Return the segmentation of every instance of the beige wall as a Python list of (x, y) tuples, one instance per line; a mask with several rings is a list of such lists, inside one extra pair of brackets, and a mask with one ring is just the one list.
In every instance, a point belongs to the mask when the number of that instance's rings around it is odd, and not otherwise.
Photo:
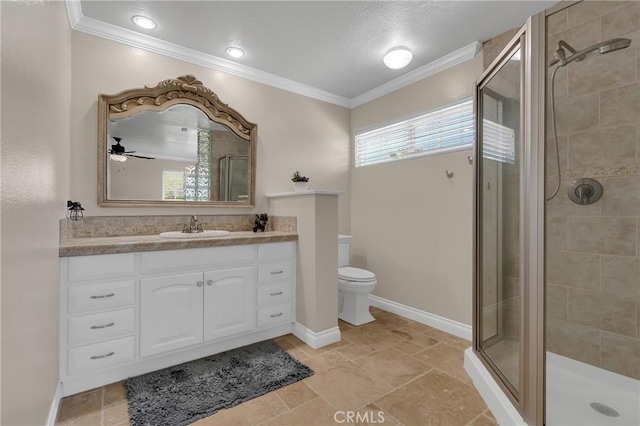
[[(472, 321), (472, 169), (467, 160), (471, 149), (453, 153), (405, 160), (353, 169), (351, 186), (352, 202), (351, 208), (352, 265), (368, 268), (377, 275), (378, 281), (374, 294), (387, 299), (470, 325)], [(351, 123), (353, 131), (424, 111), (463, 98), (472, 96), (474, 83), (482, 72), (482, 58), (478, 56), (473, 59), (380, 98), (353, 109)], [(444, 170), (454, 171), (454, 177), (448, 180)]]
[[(615, 37), (626, 37), (633, 40), (629, 48), (604, 55), (592, 54), (580, 62), (561, 69), (556, 76), (556, 99), (558, 134), (562, 175), (562, 184), (558, 195), (547, 204), (547, 346), (551, 351), (640, 380), (640, 241), (637, 236), (640, 213), (640, 158), (636, 155), (640, 141), (640, 86), (638, 76), (640, 64), (640, 2), (583, 2), (550, 16), (548, 20), (548, 45), (551, 50), (561, 38), (578, 49)], [(570, 181), (584, 177), (596, 178), (604, 188), (602, 200), (587, 206), (573, 204), (566, 195)], [(549, 121), (547, 151), (547, 191), (553, 191), (557, 176), (551, 122)]]
[(125, 162), (108, 161), (108, 173), (110, 185), (110, 198), (118, 200), (161, 200), (163, 195), (162, 193), (163, 181), (163, 171), (183, 171), (189, 164), (182, 161), (155, 159), (151, 160), (134, 158), (128, 158)]
[(274, 215), (297, 216), (298, 249), (297, 256), (296, 321), (314, 332), (321, 332), (336, 327), (338, 323), (338, 239), (338, 227), (336, 213), (341, 195), (304, 195), (270, 198), (270, 210)]
[(58, 218), (64, 217), (69, 183), (69, 113), (71, 82), (70, 55), (71, 48), (70, 31), (65, 5), (61, 2), (0, 2), (2, 13), (2, 157), (1, 161), (2, 181), (2, 237), (1, 242), (2, 314), (2, 384), (2, 425), (33, 425), (45, 423), (58, 381)]
[[(139, 87), (186, 74), (193, 74), (216, 93), (222, 101), (239, 111), (248, 120), (258, 125), (258, 142), (256, 200), (255, 213), (269, 210), (264, 193), (292, 191), (290, 176), (296, 169), (311, 177), (310, 188), (348, 191), (350, 182), (349, 163), (350, 113), (348, 109), (298, 95), (258, 83), (75, 31), (72, 34), (72, 63), (73, 81), (71, 118), (72, 144), (71, 163), (75, 174), (82, 177), (71, 181), (71, 195), (73, 199), (82, 202), (86, 215), (193, 214), (194, 208), (97, 208), (97, 181), (97, 98), (99, 93), (113, 94), (125, 89)], [(339, 214), (340, 232), (349, 232), (350, 200), (347, 192), (340, 200)], [(196, 212), (203, 214), (244, 214), (253, 212), (247, 209), (216, 209), (199, 207)]]

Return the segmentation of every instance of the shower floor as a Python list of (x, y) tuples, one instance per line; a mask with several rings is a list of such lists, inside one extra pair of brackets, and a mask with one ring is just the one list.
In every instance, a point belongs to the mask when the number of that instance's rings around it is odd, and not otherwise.
[[(600, 426), (617, 425), (640, 425), (640, 381), (561, 356), (547, 351), (546, 374), (547, 381), (546, 392), (546, 425), (596, 425)], [(603, 404), (619, 412), (619, 417), (610, 417), (595, 411), (589, 404), (593, 403)]]

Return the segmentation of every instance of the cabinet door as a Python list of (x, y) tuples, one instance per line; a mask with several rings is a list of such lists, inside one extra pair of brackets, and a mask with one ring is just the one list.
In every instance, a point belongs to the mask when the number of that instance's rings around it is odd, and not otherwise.
[(203, 273), (191, 273), (180, 275), (141, 279), (140, 342), (141, 357), (147, 356), (200, 343), (203, 339)]
[(255, 323), (254, 291), (256, 276), (255, 267), (239, 268), (205, 272), (204, 311), (204, 339), (209, 340), (223, 337), (246, 331), (253, 330)]

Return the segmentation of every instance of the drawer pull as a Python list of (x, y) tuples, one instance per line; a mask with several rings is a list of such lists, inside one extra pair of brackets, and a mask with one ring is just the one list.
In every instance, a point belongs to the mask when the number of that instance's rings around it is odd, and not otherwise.
[(112, 322), (104, 325), (95, 325), (90, 327), (90, 329), (94, 329), (92, 330), (98, 329), (102, 329), (114, 326), (115, 324), (116, 323)]
[(91, 356), (90, 359), (93, 360), (103, 359), (114, 355), (115, 353), (116, 352), (111, 352), (103, 355), (99, 355)]
[(269, 316), (272, 318), (276, 318), (281, 316), (284, 314), (281, 312), (277, 314), (273, 314)]
[(273, 271), (269, 273), (272, 275), (277, 275), (282, 274), (285, 272), (282, 270), (278, 270), (280, 271)]
[(100, 299), (114, 297), (115, 295), (115, 293), (110, 293), (108, 294), (102, 295), (98, 295), (90, 296), (91, 299)]
[(270, 293), (270, 296), (275, 296), (282, 295), (283, 293), (283, 291), (279, 291), (279, 292)]

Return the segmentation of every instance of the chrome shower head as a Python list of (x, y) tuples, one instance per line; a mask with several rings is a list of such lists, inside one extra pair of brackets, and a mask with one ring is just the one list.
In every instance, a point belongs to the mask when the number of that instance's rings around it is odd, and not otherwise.
[[(600, 54), (604, 54), (608, 53), (629, 47), (631, 43), (631, 40), (626, 38), (614, 38), (588, 47), (578, 52), (567, 43), (561, 39), (559, 42), (556, 50), (554, 53), (555, 59), (550, 62), (549, 67), (558, 64), (562, 67), (567, 65), (572, 62), (583, 60), (588, 54), (597, 50)], [(566, 57), (565, 49), (569, 50), (573, 55)]]
[(626, 38), (615, 38), (610, 40), (609, 40), (600, 45), (599, 50), (599, 54), (603, 54), (611, 52), (629, 47), (631, 43), (631, 40)]

